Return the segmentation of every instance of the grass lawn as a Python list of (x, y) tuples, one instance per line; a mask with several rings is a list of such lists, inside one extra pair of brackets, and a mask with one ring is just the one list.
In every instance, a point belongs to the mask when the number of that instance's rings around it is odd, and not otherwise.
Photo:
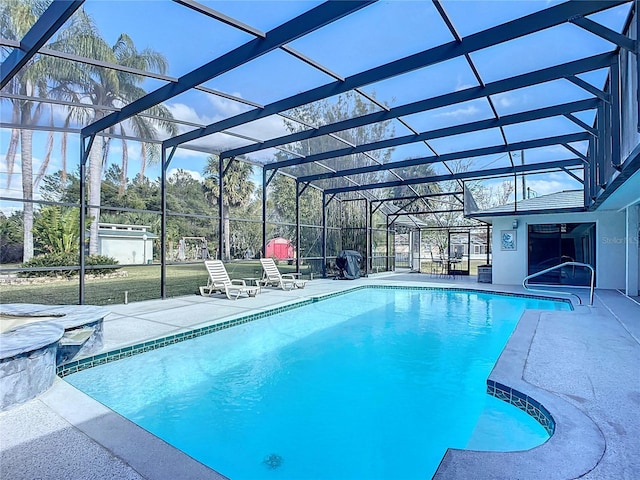
[[(128, 266), (121, 269), (129, 274), (125, 277), (94, 279), (87, 279), (85, 286), (85, 303), (95, 305), (124, 304), (125, 292), (128, 292), (128, 301), (133, 302), (160, 298), (160, 265), (150, 265), (148, 266)], [(54, 280), (48, 284), (0, 285), (0, 297), (4, 303), (78, 304), (79, 281), (76, 277), (69, 280)], [(192, 264), (171, 265), (167, 267), (167, 296), (171, 297), (196, 294), (199, 286), (206, 285), (208, 276), (202, 263)], [(225, 264), (231, 279), (236, 279), (261, 276), (263, 270), (258, 260), (236, 261)], [(278, 267), (282, 273), (295, 271), (295, 265), (291, 266), (281, 262)]]

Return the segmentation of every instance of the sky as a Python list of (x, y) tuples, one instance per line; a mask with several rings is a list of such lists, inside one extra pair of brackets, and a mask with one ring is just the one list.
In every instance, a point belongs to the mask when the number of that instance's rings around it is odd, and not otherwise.
[[(290, 47), (315, 60), (342, 77), (448, 42), (454, 39), (430, 1), (381, 1), (290, 43)], [(162, 53), (169, 62), (168, 76), (178, 77), (250, 40), (253, 36), (167, 0), (96, 1), (88, 0), (83, 5), (108, 43), (113, 44), (121, 33), (129, 34), (138, 49), (150, 48)], [(614, 49), (613, 45), (573, 25), (564, 25), (470, 54), (485, 83)], [(265, 104), (331, 82), (333, 78), (295, 59), (281, 50), (276, 50), (207, 82), (204, 86), (259, 104)], [(478, 84), (464, 57), (451, 60), (364, 87), (364, 91), (392, 107), (474, 86)], [(442, 3), (457, 31), (463, 37), (558, 3), (549, 1), (469, 1), (455, 0)], [(200, 3), (264, 32), (316, 6), (321, 2), (279, 1), (237, 1)], [(566, 80), (492, 96), (494, 105), (500, 116), (564, 102), (591, 97), (584, 90)], [(242, 103), (198, 91), (189, 91), (165, 102), (175, 118), (199, 124), (209, 124), (253, 108)], [(409, 116), (404, 119), (419, 132), (493, 117), (487, 100), (480, 99)], [(580, 131), (572, 121), (562, 117), (506, 127), (503, 131), (510, 142)], [(498, 128), (481, 132), (434, 140), (429, 144), (438, 154), (502, 144), (503, 140)], [(288, 133), (281, 117), (274, 116), (232, 130), (236, 133), (264, 140)], [(20, 196), (19, 157), (11, 183), (7, 188), (6, 159), (9, 131), (3, 127), (0, 131), (0, 196)], [(202, 175), (206, 154), (179, 149), (170, 167), (187, 169), (197, 176)], [(626, 4), (589, 17), (619, 32), (626, 19), (630, 5)], [(547, 182), (539, 180), (535, 189), (539, 195), (560, 189), (580, 187), (564, 175), (556, 175)], [(423, 143), (399, 147), (393, 153), (392, 160), (434, 155)], [(217, 134), (200, 142), (226, 149), (252, 143), (229, 135)], [(527, 161), (542, 161), (568, 155), (561, 146), (527, 152)], [(34, 137), (34, 168), (36, 172), (44, 157), (48, 134), (37, 131)], [(79, 148), (77, 134), (69, 137), (68, 154), (71, 171), (77, 167)], [(57, 137), (47, 173), (55, 172), (62, 165), (59, 141)], [(508, 166), (508, 158), (501, 156), (476, 159), (479, 166)], [(131, 145), (129, 177), (133, 177), (140, 167), (138, 147)], [(604, 71), (580, 76), (599, 88), (605, 83)], [(251, 154), (252, 159), (262, 162), (272, 160), (275, 150)], [(142, 85), (148, 92), (158, 88), (165, 82), (150, 79)], [(412, 133), (397, 121), (393, 123), (395, 137)], [(121, 146), (114, 141), (110, 156), (117, 164)], [(10, 121), (8, 103), (2, 102), (2, 122)], [(593, 120), (593, 111), (575, 115), (590, 124)], [(62, 111), (53, 111), (54, 123), (60, 125), (63, 119)], [(146, 169), (149, 177), (160, 175), (158, 167)], [(573, 145), (583, 152), (587, 143)], [(438, 166), (435, 171), (444, 174), (444, 167)], [(193, 127), (181, 127), (182, 133)]]

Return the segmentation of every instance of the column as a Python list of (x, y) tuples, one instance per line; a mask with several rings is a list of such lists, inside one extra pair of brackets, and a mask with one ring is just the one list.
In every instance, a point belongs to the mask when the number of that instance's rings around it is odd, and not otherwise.
[(626, 277), (625, 281), (626, 283), (625, 293), (630, 296), (638, 296), (639, 292), (638, 278), (639, 276), (639, 247), (638, 242), (639, 220), (639, 205), (633, 205), (625, 208), (626, 214), (626, 264), (625, 273)]

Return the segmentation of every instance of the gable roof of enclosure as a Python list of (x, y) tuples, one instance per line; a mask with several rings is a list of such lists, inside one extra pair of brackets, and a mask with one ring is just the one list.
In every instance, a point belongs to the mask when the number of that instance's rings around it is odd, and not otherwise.
[[(30, 97), (10, 90), (10, 81), (35, 55), (48, 56), (70, 65), (85, 64), (144, 76), (147, 93), (90, 123), (43, 125), (35, 128), (80, 132), (84, 137), (116, 130), (122, 135), (152, 141), (133, 134), (127, 123), (137, 116), (152, 118), (149, 109), (160, 104), (170, 107), (179, 135), (157, 134), (166, 151), (185, 148), (245, 160), (285, 173), (339, 197), (356, 193), (374, 199), (418, 196), (462, 189), (462, 180), (524, 176), (536, 179), (553, 178), (561, 190), (584, 188), (586, 203), (596, 200), (595, 162), (607, 136), (620, 136), (620, 123), (600, 120), (619, 117), (619, 83), (608, 84), (609, 72), (620, 70), (619, 51), (636, 53), (636, 42), (627, 36), (634, 4), (631, 0), (547, 2), (403, 2), (341, 1), (310, 4), (306, 2), (199, 2), (184, 0), (156, 5), (148, 20), (141, 9), (145, 2), (111, 2), (119, 17), (137, 25), (156, 21), (157, 33), (148, 47), (169, 56), (179, 50), (190, 61), (181, 61), (165, 75), (87, 57), (87, 52), (60, 51), (51, 42), (62, 27), (69, 24), (80, 7), (93, 16), (99, 29), (113, 30), (113, 19), (103, 2), (54, 1), (22, 39), (0, 38), (3, 49), (1, 80), (3, 98)], [(622, 163), (619, 148), (614, 141), (606, 153), (614, 166)], [(60, 105), (87, 105), (53, 97), (38, 100)], [(20, 128), (3, 118), (3, 128)], [(208, 101), (209, 111), (198, 107)], [(161, 30), (172, 25), (172, 33)], [(461, 203), (462, 195), (451, 195)]]

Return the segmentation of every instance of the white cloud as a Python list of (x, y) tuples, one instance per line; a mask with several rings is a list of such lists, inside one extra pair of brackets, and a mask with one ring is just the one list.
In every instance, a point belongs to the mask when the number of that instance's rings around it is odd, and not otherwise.
[[(215, 95), (208, 95), (207, 97), (214, 108), (216, 120), (231, 117), (253, 108), (253, 107)], [(242, 98), (241, 94), (237, 92), (230, 94), (235, 97)]]
[(575, 190), (581, 186), (573, 179), (566, 175), (556, 174), (549, 174), (547, 179), (534, 180), (528, 179), (526, 181), (526, 186), (535, 191), (538, 196), (540, 196), (567, 190)]
[[(193, 107), (180, 103), (171, 103), (166, 105), (176, 119), (203, 125), (208, 125), (244, 112), (252, 108), (244, 104), (213, 95), (206, 95), (207, 101), (213, 107), (210, 114), (205, 115), (200, 113)], [(264, 140), (280, 136), (289, 133), (286, 129), (282, 118), (275, 115), (233, 128), (231, 131), (235, 133), (260, 140)], [(245, 139), (226, 134), (218, 133), (188, 143), (191, 145), (211, 149), (214, 153), (246, 145), (251, 142)], [(198, 127), (179, 126), (180, 133), (191, 131)], [(198, 156), (202, 154), (181, 150), (183, 156)], [(234, 96), (240, 96), (237, 92)]]
[(436, 117), (455, 118), (462, 118), (471, 116), (478, 113), (479, 109), (474, 105), (469, 105), (468, 107), (442, 112), (435, 115)]
[[(205, 125), (214, 121), (213, 117), (210, 117), (199, 115), (194, 108), (183, 103), (167, 103), (166, 105), (170, 112), (176, 120), (178, 120)], [(192, 130), (197, 127), (178, 125), (182, 133)]]
[(462, 79), (458, 76), (457, 83), (455, 89), (455, 91), (459, 91), (467, 89), (472, 87), (476, 87), (478, 85), (476, 84), (470, 84), (464, 83)]
[(512, 106), (515, 102), (514, 99), (506, 95), (503, 95), (499, 97), (498, 102), (497, 102), (500, 107), (508, 107)]

